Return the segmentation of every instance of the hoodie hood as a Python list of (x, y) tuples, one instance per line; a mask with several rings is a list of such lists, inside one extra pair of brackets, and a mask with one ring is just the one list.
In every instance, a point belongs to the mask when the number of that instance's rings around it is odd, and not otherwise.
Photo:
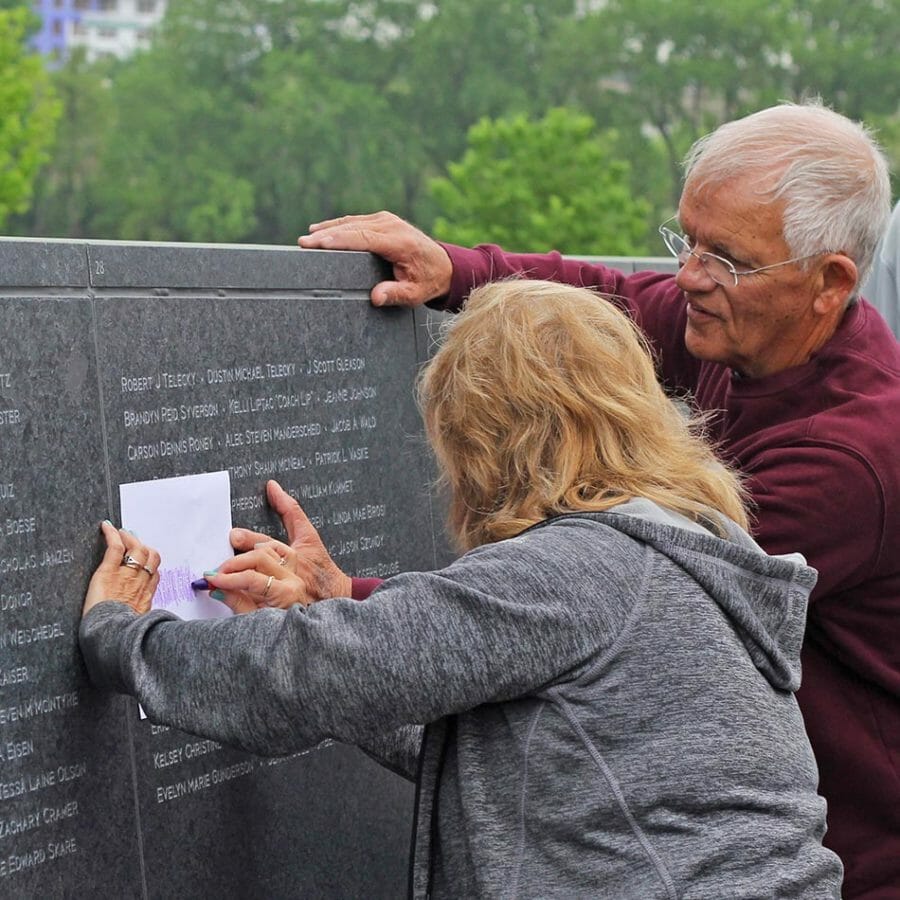
[(767, 555), (742, 528), (720, 514), (712, 513), (726, 528), (729, 538), (723, 539), (683, 516), (644, 499), (636, 499), (620, 505), (608, 512), (581, 517), (593, 518), (653, 547), (689, 573), (715, 601), (728, 617), (757, 669), (778, 689), (796, 691), (801, 681), (800, 652), (805, 627), (808, 598), (818, 576), (799, 553), (780, 556)]

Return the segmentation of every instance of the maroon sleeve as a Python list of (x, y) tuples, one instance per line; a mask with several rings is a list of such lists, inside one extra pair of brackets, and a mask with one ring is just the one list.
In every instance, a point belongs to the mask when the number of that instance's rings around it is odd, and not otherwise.
[(358, 601), (366, 600), (374, 590), (383, 583), (383, 579), (375, 578), (363, 578), (351, 577), (351, 598)]
[(554, 281), (579, 286), (596, 288), (610, 295), (622, 295), (626, 278), (623, 272), (580, 260), (565, 258), (556, 251), (544, 254), (521, 254), (507, 253), (497, 246), (488, 244), (469, 249), (449, 244), (441, 244), (454, 264), (450, 292), (443, 302), (443, 308), (455, 311), (462, 307), (467, 296), (473, 288), (491, 281), (517, 276)]
[(699, 363), (689, 355), (685, 346), (686, 302), (672, 274), (644, 271), (628, 275), (598, 263), (564, 257), (557, 252), (542, 254), (508, 254), (498, 246), (486, 244), (470, 249), (442, 243), (454, 267), (449, 294), (431, 305), (447, 310), (458, 311), (472, 289), (489, 281), (518, 276), (553, 281), (598, 290), (631, 316), (647, 337), (656, 355), (660, 378), (668, 389), (677, 392), (694, 391), (699, 373)]
[[(897, 614), (896, 585), (885, 517), (885, 498), (877, 477), (863, 458), (836, 448), (803, 446), (781, 449), (768, 455), (754, 475), (750, 486), (759, 504), (758, 542), (770, 553), (800, 551), (820, 575), (810, 599), (807, 627), (807, 647), (803, 661), (806, 710), (821, 712), (821, 722), (816, 725), (820, 746), (826, 722), (841, 728), (846, 724), (834, 721), (844, 704), (861, 704), (859, 713), (869, 724), (883, 718), (877, 728), (896, 730), (896, 699), (900, 694), (900, 618)], [(823, 669), (818, 661), (808, 673), (806, 661), (823, 658), (828, 661)], [(838, 678), (835, 660), (839, 661), (845, 673)], [(841, 697), (827, 696), (830, 690), (840, 691)], [(822, 683), (807, 680), (810, 673)], [(872, 684), (887, 692), (873, 691)]]
[(759, 544), (770, 554), (801, 552), (820, 575), (811, 599), (844, 593), (869, 580), (878, 567), (884, 547), (885, 521), (885, 498), (874, 472), (864, 459), (844, 448), (813, 443), (774, 448), (756, 455), (750, 468), (748, 486), (757, 505), (758, 526), (753, 529)]

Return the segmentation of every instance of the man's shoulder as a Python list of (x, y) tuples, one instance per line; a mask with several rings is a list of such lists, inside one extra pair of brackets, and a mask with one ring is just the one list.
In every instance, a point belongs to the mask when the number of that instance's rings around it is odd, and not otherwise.
[(868, 381), (877, 373), (884, 373), (875, 380), (886, 385), (900, 383), (900, 343), (878, 310), (867, 299), (862, 298), (846, 313), (845, 320), (821, 353), (822, 362), (839, 377), (850, 382)]
[(888, 452), (893, 463), (900, 465), (900, 455), (895, 452), (896, 438), (900, 431), (900, 345), (876, 311), (866, 301), (860, 301), (852, 327), (842, 340), (834, 341), (819, 360), (820, 381), (808, 388), (821, 396), (822, 409), (820, 414), (814, 417), (810, 431), (811, 436), (828, 437), (852, 447), (873, 449), (881, 447)]

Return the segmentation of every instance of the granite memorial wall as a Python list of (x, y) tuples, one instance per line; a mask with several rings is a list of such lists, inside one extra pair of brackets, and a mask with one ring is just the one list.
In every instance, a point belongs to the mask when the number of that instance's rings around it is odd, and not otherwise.
[(388, 576), (400, 570), (433, 568), (451, 559), (430, 493), (431, 465), (413, 398), (414, 374), (429, 351), (429, 325), (421, 311), (372, 309), (368, 289), (384, 275), (380, 262), (365, 254), (241, 247), (12, 240), (0, 240), (0, 824), (0, 897), (62, 897), (91, 893), (100, 897), (395, 897), (404, 895), (414, 789), (352, 748), (332, 743), (284, 759), (261, 759), (139, 718), (133, 699), (99, 694), (87, 682), (76, 639), (84, 588), (101, 552), (99, 520), (119, 521), (118, 484), (228, 469), (234, 524), (284, 536), (264, 497), (265, 480), (273, 477), (300, 500), (340, 565), (357, 575)]

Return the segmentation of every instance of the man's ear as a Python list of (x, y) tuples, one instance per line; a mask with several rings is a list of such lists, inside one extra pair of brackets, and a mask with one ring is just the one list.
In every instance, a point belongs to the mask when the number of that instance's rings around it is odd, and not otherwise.
[(858, 283), (858, 269), (851, 258), (841, 253), (828, 254), (820, 265), (820, 290), (814, 302), (814, 311), (820, 315), (826, 315), (843, 312)]

